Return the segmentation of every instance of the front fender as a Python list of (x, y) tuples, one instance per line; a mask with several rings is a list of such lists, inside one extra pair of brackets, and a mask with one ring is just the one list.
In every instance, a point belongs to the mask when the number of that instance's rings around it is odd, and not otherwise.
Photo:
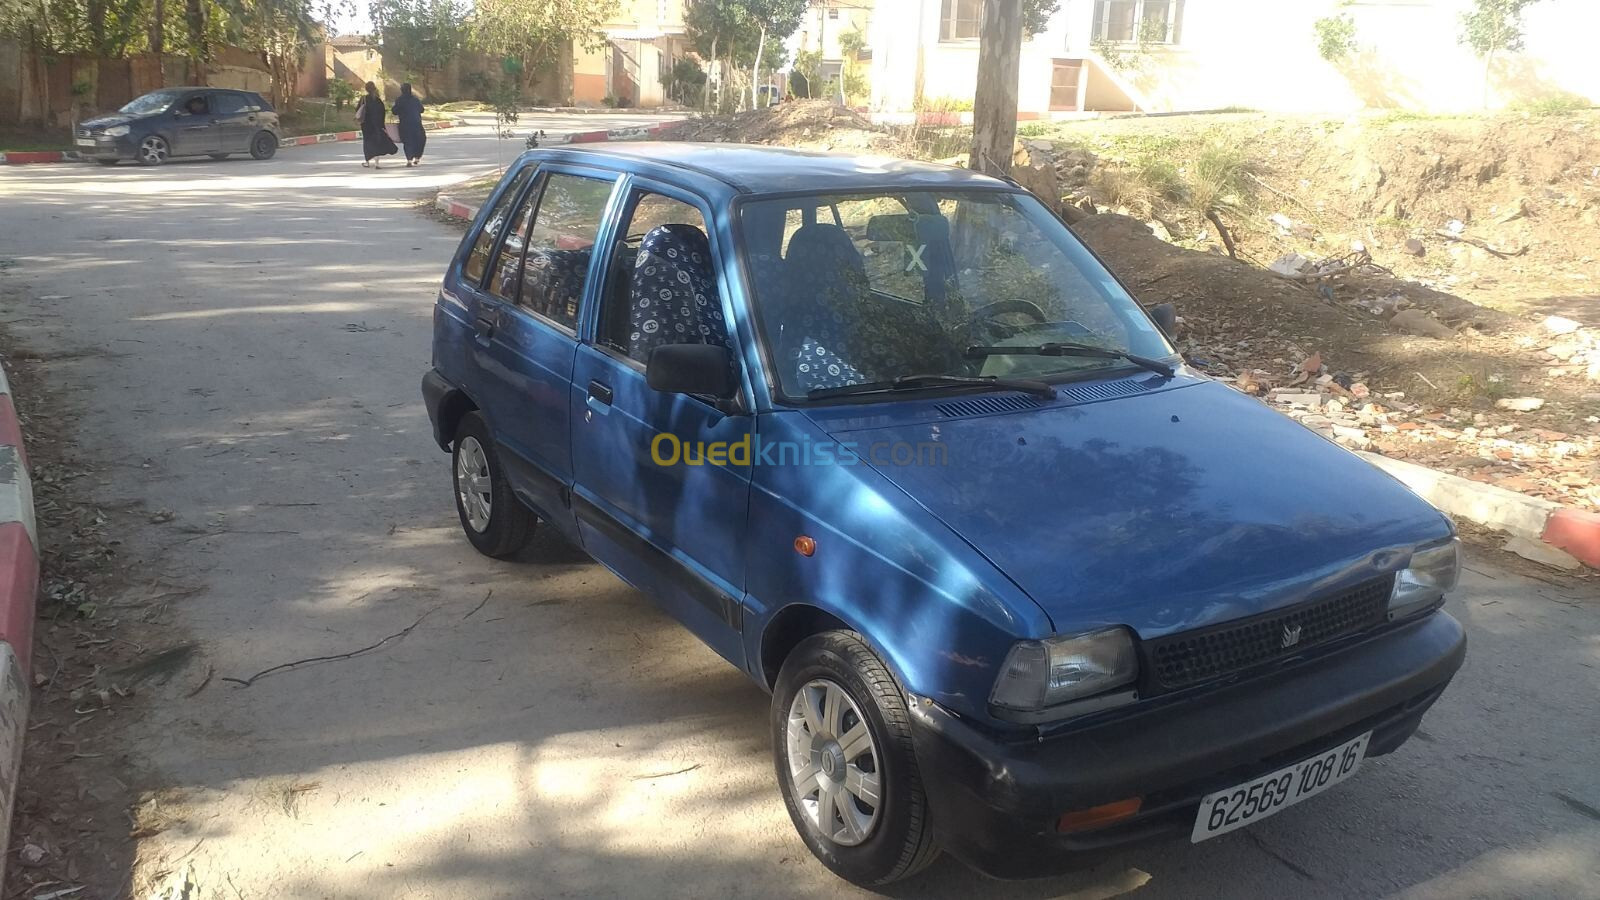
[[(1016, 639), (1050, 634), (1050, 623), (1040, 609), (961, 538), (865, 464), (765, 464), (758, 455), (753, 466), (744, 628), (749, 671), (761, 681), (763, 636), (779, 611), (796, 603), (811, 605), (848, 624), (873, 646), (909, 692), (932, 699), (951, 710), (990, 722), (986, 704), (1000, 665)], [(759, 428), (763, 442), (820, 444), (829, 440), (797, 414), (763, 414)], [(816, 541), (814, 555), (806, 556), (795, 550), (795, 538), (804, 535)]]

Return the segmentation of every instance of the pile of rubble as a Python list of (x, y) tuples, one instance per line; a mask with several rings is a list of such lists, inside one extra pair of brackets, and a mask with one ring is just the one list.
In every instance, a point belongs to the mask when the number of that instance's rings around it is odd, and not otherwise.
[[(1409, 402), (1404, 392), (1375, 392), (1362, 380), (1365, 373), (1330, 372), (1318, 352), (1311, 354), (1286, 374), (1246, 368), (1230, 379), (1236, 389), (1260, 398), (1281, 412), (1346, 447), (1411, 460), (1481, 482), (1583, 508), (1600, 508), (1600, 439), (1516, 423), (1515, 415), (1540, 409), (1545, 401), (1535, 397), (1503, 398), (1495, 402), (1495, 415), (1454, 407), (1438, 407)], [(1600, 417), (1589, 417), (1587, 425), (1600, 424)]]

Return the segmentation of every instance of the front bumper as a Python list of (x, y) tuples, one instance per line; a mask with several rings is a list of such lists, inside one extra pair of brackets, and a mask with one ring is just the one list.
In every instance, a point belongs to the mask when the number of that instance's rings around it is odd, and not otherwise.
[[(1038, 877), (1092, 864), (1110, 850), (1144, 840), (1190, 832), (1202, 796), (1307, 757), (1371, 729), (1368, 756), (1391, 753), (1408, 739), (1459, 668), (1465, 655), (1465, 633), (1457, 621), (1440, 611), (1334, 653), (1216, 689), (1147, 701), (1149, 707), (1101, 717), (1080, 728), (1033, 740), (1000, 738), (930, 703), (912, 703), (916, 753), (942, 847), (975, 868), (996, 877)], [(1145, 799), (1138, 815), (1097, 830), (1062, 835), (1055, 829), (1059, 815), (1137, 796)]]
[(137, 145), (129, 136), (114, 138), (95, 137), (93, 146), (78, 143), (75, 138), (74, 147), (83, 159), (110, 159), (131, 160), (136, 158)]

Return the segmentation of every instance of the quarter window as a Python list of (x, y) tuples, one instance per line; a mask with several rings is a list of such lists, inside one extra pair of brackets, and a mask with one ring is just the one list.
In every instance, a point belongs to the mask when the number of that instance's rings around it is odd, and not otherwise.
[(511, 204), (516, 200), (532, 171), (532, 167), (527, 167), (515, 175), (486, 220), (474, 243), (464, 266), (464, 278), (475, 287), (480, 283), (487, 269), (495, 243), (510, 217)]
[(552, 172), (546, 179), (528, 236), (518, 305), (569, 329), (575, 328), (596, 239), (614, 183), (610, 181)]
[(538, 203), (538, 189), (529, 191), (519, 207), (511, 218), (512, 225), (507, 231), (500, 250), (493, 263), (493, 272), (487, 284), (488, 291), (501, 299), (514, 303), (518, 302), (522, 268), (527, 240), (534, 211)]

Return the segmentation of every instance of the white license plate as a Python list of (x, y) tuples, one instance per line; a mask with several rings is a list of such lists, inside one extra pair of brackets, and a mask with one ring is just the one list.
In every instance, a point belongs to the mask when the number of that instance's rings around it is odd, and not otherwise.
[(95, 146), (95, 142), (93, 139), (85, 138), (77, 138), (75, 142), (78, 146), (82, 146), (91, 147)]
[(1354, 775), (1364, 757), (1371, 734), (1367, 733), (1318, 755), (1231, 788), (1210, 794), (1202, 799), (1191, 836), (1191, 842), (1197, 842), (1226, 833), (1275, 814), (1290, 806), (1324, 791)]

